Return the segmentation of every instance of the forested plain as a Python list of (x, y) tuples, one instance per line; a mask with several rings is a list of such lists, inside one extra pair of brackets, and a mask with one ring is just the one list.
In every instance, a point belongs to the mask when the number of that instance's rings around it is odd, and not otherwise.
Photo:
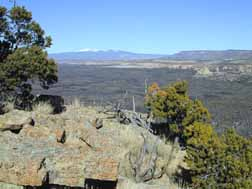
[(160, 68), (151, 69), (119, 68), (114, 68), (103, 66), (91, 66), (83, 65), (59, 64), (58, 66), (59, 72), (59, 82), (49, 90), (42, 90), (35, 87), (34, 93), (38, 93), (55, 94), (64, 96), (67, 102), (74, 98), (80, 98), (83, 104), (90, 105), (103, 105), (109, 102), (115, 102), (122, 98), (127, 92), (126, 103), (126, 108), (132, 109), (132, 96), (134, 96), (136, 100), (136, 110), (142, 112), (146, 111), (144, 106), (145, 82), (149, 85), (154, 82), (158, 82), (161, 87), (175, 81), (182, 80), (187, 80), (189, 84), (189, 94), (191, 98), (202, 100), (204, 104), (209, 110), (213, 119), (213, 124), (218, 132), (222, 132), (226, 128), (236, 128), (241, 135), (248, 136), (252, 136), (252, 132), (249, 126), (252, 122), (251, 111), (252, 113), (252, 104), (251, 100), (252, 96), (252, 77), (248, 76), (243, 76), (238, 79), (233, 81), (215, 80), (204, 78), (194, 78), (195, 72), (191, 70), (172, 69)]

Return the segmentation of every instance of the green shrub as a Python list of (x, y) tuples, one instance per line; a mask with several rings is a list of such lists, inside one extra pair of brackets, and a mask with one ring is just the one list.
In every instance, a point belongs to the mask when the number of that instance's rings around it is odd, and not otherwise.
[(178, 136), (181, 142), (185, 142), (185, 136), (186, 128), (196, 122), (210, 123), (211, 119), (210, 113), (208, 111), (199, 100), (193, 100), (189, 98), (188, 91), (188, 85), (186, 81), (181, 81), (173, 83), (169, 86), (162, 89), (155, 83), (150, 86), (148, 90), (148, 93), (145, 98), (145, 103), (147, 107), (152, 113), (155, 119), (163, 120), (162, 126), (164, 131), (166, 135), (173, 138)]
[(234, 189), (239, 188), (248, 189), (252, 188), (252, 139), (248, 139), (238, 135), (234, 129), (230, 129), (220, 136), (217, 135), (210, 123), (210, 115), (208, 111), (199, 100), (193, 100), (188, 97), (188, 87), (186, 81), (177, 82), (167, 87), (162, 89), (156, 84), (150, 86), (146, 99), (146, 105), (156, 119), (166, 119), (161, 125), (166, 133), (168, 127), (168, 136), (178, 137), (181, 143), (186, 149), (187, 154), (185, 158), (188, 168), (182, 171), (180, 176), (187, 181), (191, 188), (212, 189)]
[[(208, 137), (208, 140), (198, 140), (198, 135), (197, 134), (188, 141), (186, 161), (190, 168), (189, 173), (191, 177), (191, 184), (192, 188), (215, 188), (232, 189), (239, 188), (248, 189), (252, 187), (252, 144), (250, 140), (243, 137), (239, 135), (233, 129), (229, 129), (219, 138), (214, 131), (211, 136)], [(202, 131), (201, 136), (205, 135)]]

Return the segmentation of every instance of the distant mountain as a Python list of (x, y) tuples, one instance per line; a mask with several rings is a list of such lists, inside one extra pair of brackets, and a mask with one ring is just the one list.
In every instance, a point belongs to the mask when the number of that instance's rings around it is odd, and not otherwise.
[(150, 59), (154, 59), (159, 58), (164, 56), (165, 55), (150, 54), (146, 54), (136, 53), (118, 50), (98, 50), (84, 49), (84, 50), (77, 52), (67, 52), (63, 53), (49, 54), (49, 57), (53, 58), (57, 60), (65, 60), (84, 61), (105, 61), (112, 60), (110, 61), (117, 60), (135, 60)]
[(195, 51), (182, 51), (178, 53), (164, 57), (162, 58), (164, 59), (183, 60), (192, 60), (201, 61), (205, 60), (209, 61), (220, 60), (226, 61), (239, 60), (252, 60), (252, 50), (223, 50), (217, 51), (213, 50), (197, 50)]
[(49, 54), (49, 57), (53, 58), (60, 62), (78, 61), (117, 61), (122, 60), (126, 61), (135, 60), (143, 60), (147, 59), (158, 60), (162, 61), (163, 60), (177, 60), (181, 61), (185, 60), (196, 61), (212, 62), (221, 63), (252, 63), (252, 50), (205, 50), (183, 51), (171, 55), (149, 54), (136, 53), (118, 50), (106, 50), (88, 49), (84, 49), (77, 52), (69, 52), (61, 53)]

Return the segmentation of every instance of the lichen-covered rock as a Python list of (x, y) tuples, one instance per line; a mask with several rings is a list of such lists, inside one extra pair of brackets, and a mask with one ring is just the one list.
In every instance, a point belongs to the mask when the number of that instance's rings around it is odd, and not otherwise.
[(85, 167), (86, 177), (91, 179), (100, 180), (104, 180), (113, 181), (117, 180), (118, 168), (118, 163), (114, 161), (114, 160), (110, 158), (106, 159), (105, 158), (101, 158), (94, 161), (86, 161), (85, 163)]
[(30, 148), (34, 145), (30, 143), (27, 140), (23, 143), (22, 137), (19, 136), (10, 132), (6, 132), (4, 133), (0, 133), (0, 152), (1, 156), (0, 157), (0, 181), (2, 182), (19, 185), (23, 185), (40, 186), (43, 182), (46, 175), (46, 170), (41, 167), (41, 163), (43, 159), (43, 156), (34, 156), (34, 149)]
[[(0, 123), (0, 132), (7, 131), (18, 131), (22, 129), (22, 128), (26, 126), (30, 126), (34, 125), (34, 121), (30, 116), (25, 114), (19, 113), (13, 114), (15, 113), (8, 113), (6, 114), (1, 116)], [(19, 111), (14, 111), (17, 112)]]
[[(9, 131), (4, 132), (0, 132), (0, 182), (24, 186), (40, 186), (45, 183), (50, 184), (77, 187), (84, 187), (85, 179), (94, 179), (106, 181), (117, 181), (119, 162), (111, 157), (113, 149), (113, 144), (108, 142), (109, 141), (107, 137), (102, 135), (93, 127), (88, 127), (84, 126), (85, 120), (78, 122), (73, 121), (69, 121), (64, 125), (51, 126), (35, 125), (32, 127), (25, 127), (18, 133), (13, 133)], [(7, 118), (0, 115), (0, 122), (4, 122)], [(42, 123), (40, 119), (38, 123)]]
[[(120, 124), (116, 119), (111, 119), (111, 115), (100, 113), (93, 108), (87, 107), (71, 107), (64, 112), (57, 115), (43, 114), (39, 112), (24, 112), (15, 110), (0, 116), (0, 124), (10, 123), (23, 124), (27, 118), (31, 118), (34, 122), (30, 125), (23, 125), (22, 129), (18, 132), (7, 130), (0, 132), (0, 189), (8, 189), (8, 187), (15, 187), (12, 189), (22, 189), (22, 186), (27, 189), (34, 188), (59, 188), (85, 188), (113, 189), (138, 188), (154, 188), (170, 186), (169, 179), (158, 180), (154, 180), (153, 183), (137, 184), (132, 182), (132, 168), (130, 164), (128, 156), (129, 152), (136, 153), (140, 150), (143, 142), (142, 133), (149, 136), (149, 143), (152, 144), (156, 141), (157, 137), (149, 133), (146, 129), (129, 125)], [(161, 140), (158, 149), (157, 170), (167, 164), (168, 157), (172, 155), (174, 161), (170, 161), (172, 166), (166, 165), (170, 175), (174, 174), (177, 166), (183, 162), (184, 153), (178, 150), (171, 154), (172, 146)], [(98, 129), (93, 123), (102, 123), (102, 127)], [(125, 179), (123, 183), (117, 178), (120, 177)]]

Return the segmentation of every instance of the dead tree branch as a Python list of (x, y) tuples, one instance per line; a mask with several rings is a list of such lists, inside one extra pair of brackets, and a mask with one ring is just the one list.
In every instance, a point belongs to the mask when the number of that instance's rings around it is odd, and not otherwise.
[(133, 178), (134, 176), (136, 182), (145, 182), (162, 177), (165, 172), (165, 168), (163, 166), (160, 171), (157, 168), (157, 159), (158, 157), (157, 146), (158, 139), (155, 143), (150, 150), (150, 146), (148, 146), (148, 143), (146, 138), (142, 133), (141, 135), (144, 140), (143, 144), (138, 154), (134, 156), (130, 151), (129, 156), (129, 160), (133, 173)]
[(153, 132), (151, 128), (151, 121), (150, 117), (147, 116), (146, 120), (141, 114), (136, 112), (135, 103), (135, 99), (133, 95), (132, 100), (132, 110), (134, 111), (130, 111), (126, 110), (125, 106), (126, 102), (126, 99), (128, 95), (127, 90), (126, 92), (122, 98), (117, 102), (110, 103), (106, 103), (109, 104), (101, 108), (103, 109), (98, 112), (112, 115), (112, 118), (116, 118), (117, 119), (119, 123), (126, 124), (130, 124), (144, 128), (151, 132)]

